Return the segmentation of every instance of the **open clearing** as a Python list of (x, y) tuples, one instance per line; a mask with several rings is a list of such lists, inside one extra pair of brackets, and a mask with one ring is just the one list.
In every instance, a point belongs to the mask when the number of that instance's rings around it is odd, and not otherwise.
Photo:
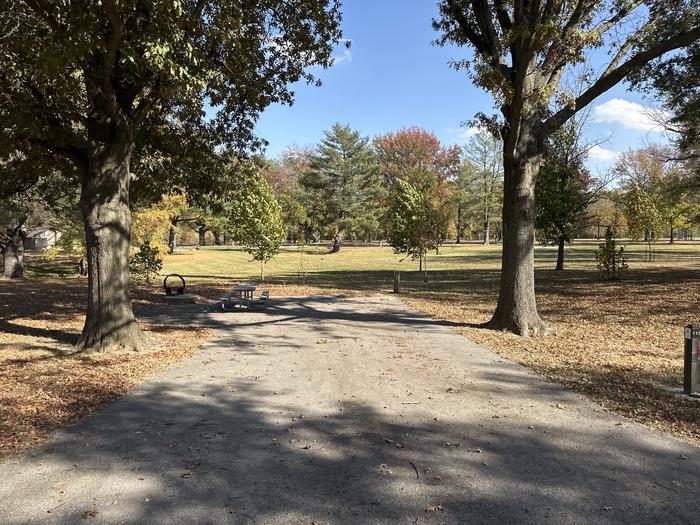
[[(621, 242), (630, 257), (630, 269), (624, 272), (622, 281), (605, 281), (595, 267), (594, 255), (598, 242), (576, 243), (567, 249), (567, 269), (563, 272), (553, 271), (557, 248), (537, 246), (536, 251), (536, 290), (540, 313), (559, 332), (557, 337), (522, 338), (511, 334), (478, 329), (474, 325), (487, 321), (495, 308), (500, 274), (500, 246), (444, 245), (439, 255), (428, 257), (429, 283), (424, 283), (414, 261), (403, 260), (388, 248), (345, 247), (339, 254), (330, 255), (324, 248), (315, 248), (301, 259), (298, 252), (283, 252), (268, 265), (269, 281), (279, 285), (278, 295), (294, 295), (324, 291), (353, 294), (391, 291), (394, 270), (402, 270), (402, 300), (412, 307), (447, 322), (473, 340), (527, 366), (550, 379), (586, 394), (604, 406), (639, 421), (700, 444), (700, 408), (699, 403), (672, 398), (661, 386), (681, 387), (683, 366), (683, 326), (700, 320), (700, 243), (656, 244), (656, 261), (649, 263), (642, 262), (644, 244)], [(255, 278), (258, 269), (243, 252), (214, 248), (179, 253), (167, 259), (165, 271), (182, 273), (205, 291), (228, 275), (224, 283)], [(299, 280), (299, 268), (306, 271)]]
[(45, 447), (0, 464), (0, 478), (14, 480), (0, 485), (0, 514), (10, 523), (78, 523), (83, 518), (108, 523), (394, 524), (465, 523), (690, 523), (697, 517), (700, 458), (696, 448), (609, 413), (582, 397), (534, 376), (522, 368), (474, 344), (441, 323), (410, 310), (393, 297), (349, 298), (321, 297), (279, 299), (265, 312), (218, 312), (207, 305), (150, 308), (142, 314), (151, 324), (175, 323), (220, 328), (210, 344), (125, 397), (62, 432)]
[[(642, 245), (628, 245), (631, 267), (620, 282), (603, 281), (593, 265), (594, 243), (575, 245), (568, 250), (568, 269), (564, 272), (553, 272), (555, 249), (537, 247), (537, 294), (541, 314), (559, 330), (559, 336), (527, 339), (472, 327), (488, 319), (495, 305), (498, 286), (500, 246), (444, 246), (439, 256), (429, 256), (429, 282), (424, 284), (414, 261), (402, 261), (387, 247), (346, 247), (339, 254), (329, 255), (323, 247), (308, 248), (302, 260), (297, 250), (286, 249), (267, 266), (268, 284), (274, 296), (302, 296), (313, 293), (363, 295), (390, 291), (394, 269), (402, 270), (402, 302), (450, 324), (453, 329), (555, 381), (587, 395), (605, 407), (696, 444), (700, 443), (700, 408), (697, 403), (675, 399), (658, 387), (662, 385), (680, 387), (682, 379), (682, 325), (700, 321), (700, 244), (658, 245), (656, 263), (641, 262)], [(74, 274), (75, 262), (63, 258), (55, 261), (29, 260), (29, 280), (21, 282), (0, 281), (0, 457), (43, 441), (51, 431), (90, 412), (105, 401), (122, 395), (136, 383), (193, 352), (194, 348), (211, 334), (184, 327), (150, 325), (152, 332), (166, 344), (161, 352), (146, 355), (78, 356), (70, 349), (82, 326), (85, 281), (77, 278), (56, 279), (61, 274)], [(181, 251), (166, 259), (165, 271), (183, 273), (194, 291), (212, 299), (236, 282), (255, 280), (259, 268), (246, 253), (231, 248), (208, 248), (197, 251)], [(159, 302), (159, 289), (138, 288), (134, 294), (138, 309)]]

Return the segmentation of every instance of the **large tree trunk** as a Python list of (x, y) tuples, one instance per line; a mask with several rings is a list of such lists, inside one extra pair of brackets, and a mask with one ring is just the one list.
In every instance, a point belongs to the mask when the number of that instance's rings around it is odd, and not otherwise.
[(491, 219), (487, 218), (484, 223), (483, 245), (489, 245), (490, 243), (490, 220)]
[(331, 253), (338, 253), (341, 249), (341, 239), (339, 235), (336, 235), (334, 238), (333, 245), (331, 251)]
[(565, 239), (562, 235), (558, 240), (558, 251), (556, 264), (555, 271), (564, 271), (564, 263), (565, 243)]
[(504, 145), (504, 200), (502, 226), (503, 237), (502, 266), (499, 297), (497, 307), (493, 316), (486, 326), (493, 329), (510, 331), (520, 335), (527, 335), (551, 332), (537, 312), (534, 281), (535, 184), (535, 179), (541, 165), (541, 155), (535, 154), (517, 156)]
[(206, 234), (207, 230), (206, 227), (198, 227), (197, 231), (198, 233), (198, 245), (199, 247), (206, 246)]
[(168, 252), (171, 256), (175, 251), (176, 247), (176, 232), (175, 225), (171, 225), (168, 234)]
[(670, 229), (670, 233), (669, 244), (673, 244), (674, 243), (674, 239), (675, 231), (674, 227), (671, 227)]
[(82, 177), (80, 205), (85, 224), (88, 270), (88, 302), (85, 324), (77, 347), (89, 351), (105, 352), (118, 349), (141, 350), (151, 345), (151, 341), (140, 329), (135, 319), (129, 294), (129, 272), (128, 265), (131, 219), (129, 204), (129, 165), (133, 146), (128, 140), (106, 146), (103, 150), (92, 155)]
[(17, 228), (8, 229), (7, 234), (7, 239), (2, 251), (3, 261), (3, 274), (5, 278), (22, 278), (24, 270), (23, 262), (24, 252), (24, 242), (26, 235), (24, 228), (24, 220)]
[(215, 229), (213, 230), (214, 244), (217, 246), (221, 245), (221, 233), (219, 229)]

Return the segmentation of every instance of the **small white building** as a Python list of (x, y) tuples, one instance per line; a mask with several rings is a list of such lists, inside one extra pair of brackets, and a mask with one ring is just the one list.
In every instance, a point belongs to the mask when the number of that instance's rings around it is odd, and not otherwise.
[(38, 227), (40, 228), (35, 228), (29, 231), (25, 239), (25, 250), (36, 251), (42, 251), (54, 246), (61, 236), (61, 233), (48, 227)]

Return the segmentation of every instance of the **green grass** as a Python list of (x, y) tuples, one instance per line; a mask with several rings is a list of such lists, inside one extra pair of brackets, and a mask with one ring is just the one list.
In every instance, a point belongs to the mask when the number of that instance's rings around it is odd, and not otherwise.
[[(393, 253), (390, 247), (357, 247), (345, 246), (338, 254), (329, 254), (327, 247), (306, 247), (302, 258), (299, 248), (287, 247), (265, 266), (266, 279), (275, 282), (297, 282), (302, 279), (308, 284), (331, 285), (335, 283), (339, 285), (363, 288), (373, 286), (378, 281), (389, 281), (396, 269), (409, 279), (423, 277), (417, 274), (418, 262)], [(239, 248), (223, 247), (205, 247), (198, 251), (194, 250), (181, 251), (165, 258), (163, 273), (179, 273), (192, 282), (237, 280), (244, 279), (259, 280), (260, 263), (250, 260), (250, 256)], [(431, 254), (428, 258), (429, 275), (447, 277), (451, 274), (469, 269), (488, 272), (500, 270), (501, 245), (484, 246), (476, 244), (445, 245), (437, 255)], [(652, 263), (643, 263), (644, 246), (639, 243), (624, 243), (630, 258), (631, 272), (638, 266), (650, 269), (671, 266), (700, 266), (700, 244), (679, 243), (673, 245), (661, 244), (656, 246), (656, 260)], [(598, 243), (588, 242), (568, 246), (566, 252), (566, 267), (577, 272), (595, 272), (595, 253)], [(546, 273), (553, 269), (556, 258), (556, 247), (537, 246), (535, 252), (536, 268)]]
[(78, 265), (79, 257), (62, 256), (47, 258), (43, 256), (31, 254), (25, 257), (25, 277), (30, 279), (39, 278), (59, 278), (76, 276), (78, 271)]

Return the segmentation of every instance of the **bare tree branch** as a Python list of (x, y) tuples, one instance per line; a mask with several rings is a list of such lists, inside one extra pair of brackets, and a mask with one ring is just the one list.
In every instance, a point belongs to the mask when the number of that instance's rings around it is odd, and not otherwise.
[(607, 70), (589, 88), (576, 98), (574, 104), (558, 111), (545, 122), (545, 128), (551, 133), (560, 127), (570, 118), (600, 95), (604, 93), (624, 79), (631, 72), (657, 58), (665, 53), (693, 43), (700, 38), (700, 26), (689, 31), (680, 33), (673, 37), (656, 43), (647, 49), (636, 53), (625, 62), (611, 70)]

